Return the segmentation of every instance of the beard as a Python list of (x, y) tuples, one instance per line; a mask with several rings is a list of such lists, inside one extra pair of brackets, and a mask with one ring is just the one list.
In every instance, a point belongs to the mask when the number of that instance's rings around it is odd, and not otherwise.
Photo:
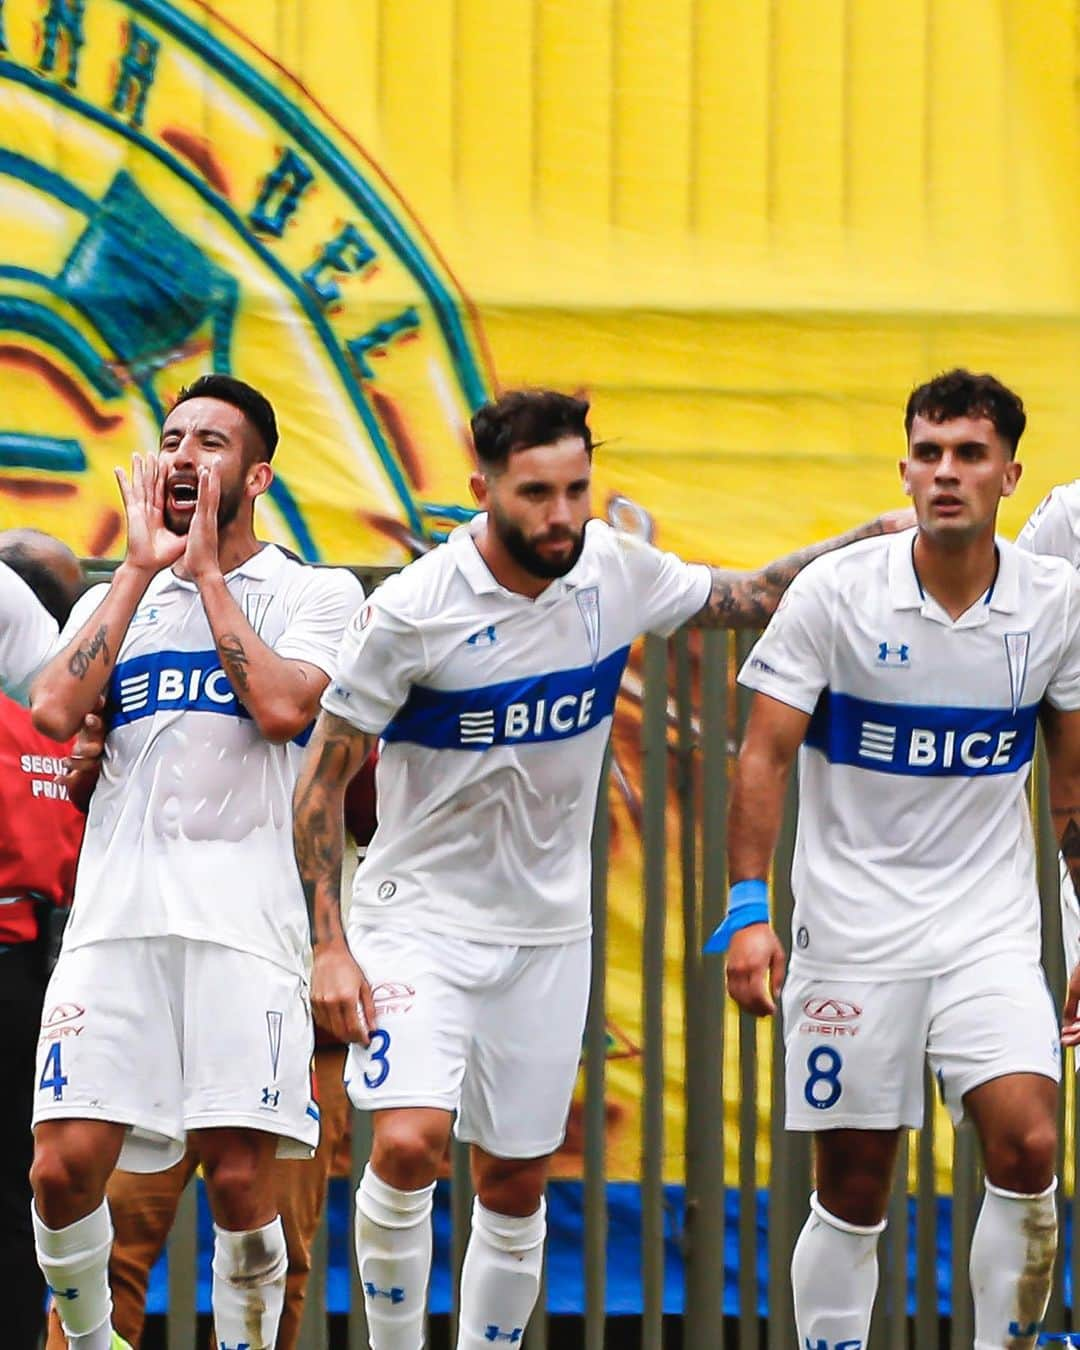
[[(492, 506), (490, 513), (495, 531), (501, 543), (515, 563), (532, 576), (544, 580), (553, 580), (566, 575), (577, 563), (583, 550), (585, 539), (584, 529), (576, 533), (564, 528), (540, 537), (534, 542), (527, 539), (520, 527), (512, 523)], [(565, 540), (572, 540), (572, 549), (563, 559), (548, 559), (539, 553), (537, 543), (547, 543)]]
[[(233, 522), (236, 518), (243, 500), (243, 489), (240, 484), (227, 491), (222, 487), (217, 516), (217, 527), (220, 532)], [(172, 533), (183, 536), (188, 534), (195, 512), (179, 515), (172, 510), (166, 501), (163, 514), (165, 526)]]

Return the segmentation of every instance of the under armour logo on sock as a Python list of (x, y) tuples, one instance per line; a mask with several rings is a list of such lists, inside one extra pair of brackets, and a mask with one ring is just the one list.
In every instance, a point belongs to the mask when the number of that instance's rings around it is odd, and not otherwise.
[(516, 1344), (521, 1341), (523, 1334), (523, 1327), (516, 1327), (508, 1332), (504, 1332), (496, 1325), (488, 1325), (484, 1333), (485, 1340), (492, 1342), (506, 1342), (512, 1344)]
[(219, 1350), (250, 1350), (250, 1343), (240, 1343), (235, 1346), (230, 1346), (223, 1342), (219, 1342)]
[(405, 1295), (404, 1288), (395, 1286), (387, 1290), (380, 1289), (372, 1282), (364, 1282), (363, 1286), (366, 1294), (372, 1298), (385, 1298), (393, 1304), (398, 1304), (404, 1301)]
[(1016, 1320), (1009, 1323), (1008, 1335), (1011, 1337), (1029, 1338), (1035, 1335), (1040, 1328), (1040, 1324), (1034, 1321), (1029, 1323), (1025, 1326), (1021, 1326)]
[(861, 1339), (847, 1340), (832, 1343), (820, 1338), (813, 1342), (809, 1338), (805, 1338), (805, 1344), (806, 1350), (863, 1350), (863, 1343)]
[(58, 1289), (49, 1286), (49, 1292), (55, 1298), (65, 1299), (70, 1301), (78, 1298), (79, 1292), (78, 1288)]

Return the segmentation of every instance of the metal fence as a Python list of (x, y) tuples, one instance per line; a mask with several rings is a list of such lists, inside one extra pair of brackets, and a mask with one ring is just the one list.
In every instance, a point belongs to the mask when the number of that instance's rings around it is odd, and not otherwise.
[[(726, 1015), (722, 962), (701, 956), (702, 939), (719, 921), (726, 905), (726, 810), (730, 775), (749, 700), (733, 676), (752, 639), (748, 634), (682, 630), (668, 641), (649, 637), (625, 696), (640, 704), (644, 915), (642, 939), (641, 1347), (656, 1350), (663, 1346), (664, 1237), (671, 1221), (665, 1211), (662, 1158), (681, 1143), (685, 1158), (685, 1216), (681, 1242), (686, 1277), (681, 1342), (684, 1347), (789, 1350), (795, 1343), (788, 1264), (795, 1239), (804, 1221), (811, 1184), (809, 1137), (784, 1132), (782, 1039), (751, 1017)], [(929, 1349), (970, 1350), (974, 1336), (966, 1256), (982, 1189), (974, 1137), (966, 1125), (957, 1132), (952, 1157), (952, 1317), (939, 1322), (937, 1276), (939, 1214), (934, 1175), (935, 1133), (941, 1129), (933, 1082), (927, 1081), (925, 1125), (901, 1149), (888, 1227), (881, 1245), (881, 1281), (868, 1350)], [(593, 844), (594, 982), (585, 1042), (584, 1350), (605, 1347), (606, 1180), (605, 1171), (605, 972), (609, 812), (599, 810)], [(685, 1043), (685, 1139), (664, 1140), (664, 941), (681, 933)], [(195, 1344), (195, 1194), (188, 1188), (169, 1242), (169, 1350), (190, 1350)], [(1056, 998), (1064, 989), (1056, 855), (1045, 809), (1044, 769), (1037, 760), (1034, 781), (1046, 966)], [(757, 1197), (761, 1168), (756, 1152), (759, 1105), (770, 1102), (768, 1191), (768, 1318), (759, 1318)], [(327, 1239), (325, 1223), (315, 1248), (301, 1343), (303, 1350), (324, 1350), (328, 1343), (325, 1297)], [(738, 1223), (738, 1313), (724, 1317), (725, 1188), (735, 1182), (746, 1221)], [(468, 1233), (471, 1196), (466, 1151), (455, 1145), (452, 1164), (453, 1272), (458, 1274)], [(773, 895), (776, 926), (787, 942), (792, 904), (788, 879), (794, 832), (793, 784), (776, 861)], [(1073, 1074), (1066, 1073), (1061, 1118), (1062, 1153), (1070, 1152), (1068, 1175), (1074, 1175)], [(524, 1337), (527, 1350), (557, 1346), (542, 1299)], [(1046, 1325), (1051, 1332), (1072, 1327), (1063, 1297), (1064, 1244)], [(367, 1346), (361, 1293), (354, 1268), (351, 1278), (350, 1350)], [(353, 1180), (358, 1182), (370, 1139), (365, 1117), (354, 1113)], [(914, 1206), (914, 1316), (909, 1315), (909, 1211)], [(725, 1142), (735, 1145), (738, 1178), (725, 1177)], [(738, 1101), (737, 1121), (725, 1123), (725, 1090)], [(1074, 1242), (1070, 1257), (1074, 1285), (1080, 1270), (1080, 1250)], [(724, 1081), (725, 1063), (737, 1074), (736, 1092)], [(1058, 1193), (1062, 1211), (1072, 1203), (1061, 1186)]]

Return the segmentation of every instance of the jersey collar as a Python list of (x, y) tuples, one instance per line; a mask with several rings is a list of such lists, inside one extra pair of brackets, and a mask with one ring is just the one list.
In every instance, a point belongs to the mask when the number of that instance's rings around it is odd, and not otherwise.
[[(227, 583), (235, 578), (245, 578), (257, 581), (266, 581), (276, 574), (285, 560), (285, 555), (273, 544), (264, 544), (261, 548), (243, 563), (224, 576)], [(160, 591), (174, 587), (193, 591), (198, 589), (195, 583), (176, 575), (171, 567), (157, 574), (149, 590)]]
[[(917, 609), (927, 617), (936, 618), (944, 613), (934, 599), (923, 592), (913, 562), (913, 547), (916, 531), (911, 530), (897, 533), (889, 543), (888, 574), (890, 602), (895, 609)], [(1015, 545), (997, 535), (995, 539), (999, 559), (997, 575), (987, 594), (955, 622), (960, 625), (971, 626), (987, 622), (991, 612), (1014, 613), (1018, 611), (1020, 586), (1018, 552)]]
[(498, 584), (479, 552), (475, 539), (483, 528), (487, 518), (486, 513), (479, 513), (452, 531), (447, 542), (459, 570), (476, 594), (498, 594), (527, 603), (541, 605), (553, 603), (580, 584), (581, 570), (585, 555), (584, 551), (574, 566), (565, 576), (556, 579), (533, 601)]

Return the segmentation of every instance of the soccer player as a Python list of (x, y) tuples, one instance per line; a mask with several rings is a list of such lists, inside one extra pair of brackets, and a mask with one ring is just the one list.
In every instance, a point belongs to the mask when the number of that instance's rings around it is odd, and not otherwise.
[(272, 1188), (274, 1153), (310, 1156), (318, 1135), (318, 1113), (310, 1098), (311, 1024), (307, 999), (308, 924), (290, 844), (290, 801), (301, 745), (334, 665), (343, 628), (363, 594), (350, 573), (304, 566), (254, 535), (254, 503), (272, 482), (277, 429), (271, 404), (257, 391), (232, 377), (211, 374), (182, 392), (164, 422), (158, 454), (134, 457), (131, 480), (118, 470), (127, 521), (127, 552), (110, 585), (94, 588), (76, 606), (62, 636), (63, 648), (33, 683), (35, 725), (57, 739), (73, 734), (105, 693), (106, 747), (78, 866), (73, 914), (45, 1004), (35, 1083), (34, 1225), (39, 1259), (73, 1350), (104, 1350), (114, 1344), (106, 1273), (112, 1232), (104, 1193), (113, 1167), (153, 1171), (172, 1165), (190, 1142), (201, 1159), (215, 1228), (212, 1300), (218, 1344), (268, 1350), (274, 1344), (285, 1288), (286, 1246)]
[[(374, 1148), (356, 1197), (357, 1256), (374, 1350), (416, 1350), (422, 1343), (434, 1179), (457, 1111), (456, 1135), (470, 1144), (477, 1196), (459, 1303), (460, 1350), (519, 1341), (538, 1293), (545, 1228), (543, 1193), (549, 1158), (562, 1139), (580, 1052), (589, 985), (590, 839), (600, 772), (622, 670), (631, 644), (642, 632), (669, 633), (695, 614), (712, 624), (761, 624), (798, 568), (838, 539), (747, 574), (690, 565), (590, 518), (591, 435), (584, 401), (547, 391), (518, 391), (480, 409), (471, 420), (478, 465), (470, 484), (483, 513), (381, 587), (353, 618), (297, 783), (293, 835), (316, 942), (312, 994), (316, 1017), (352, 1045), (346, 1067), (348, 1091), (357, 1108), (374, 1111)], [(370, 745), (380, 735), (378, 829), (355, 880), (346, 941), (339, 906), (343, 792)], [(890, 523), (878, 520), (847, 538), (881, 533)]]
[[(1061, 557), (1080, 572), (1080, 479), (1054, 488), (1033, 512), (1017, 537), (1017, 545), (1030, 552)], [(1076, 1045), (1076, 1038), (1068, 1024), (1076, 1021), (1080, 1004), (1080, 903), (1065, 856), (1059, 853), (1062, 932), (1066, 970), (1072, 972), (1064, 1012), (1066, 1027), (1063, 1042)], [(1080, 1068), (1080, 1056), (1075, 1061)]]
[(970, 1252), (976, 1350), (1035, 1346), (1050, 1287), (1057, 1237), (1054, 1169), (1060, 1048), (1057, 1022), (1041, 968), (1034, 844), (1025, 791), (1039, 718), (1049, 753), (1052, 810), (1059, 836), (1080, 838), (1080, 581), (1063, 562), (1030, 556), (994, 534), (999, 501), (1014, 491), (1021, 472), (1015, 454), (1026, 420), (1020, 399), (992, 377), (955, 370), (913, 390), (906, 409), (907, 453), (899, 468), (918, 515), (917, 530), (822, 558), (799, 575), (739, 675), (755, 693), (733, 787), (729, 833), (730, 907), (714, 946), (729, 944), (727, 989), (745, 1011), (769, 1016), (784, 973), (785, 953), (767, 918), (766, 885), (789, 767), (801, 745), (798, 834), (793, 869), (793, 952), (783, 995), (788, 1128), (814, 1132), (817, 1188), (791, 1263), (799, 1346), (865, 1346), (877, 1281), (877, 1257), (900, 1130), (921, 1125), (924, 1059), (928, 1058), (953, 1118), (970, 1117), (982, 1146), (987, 1185)]

